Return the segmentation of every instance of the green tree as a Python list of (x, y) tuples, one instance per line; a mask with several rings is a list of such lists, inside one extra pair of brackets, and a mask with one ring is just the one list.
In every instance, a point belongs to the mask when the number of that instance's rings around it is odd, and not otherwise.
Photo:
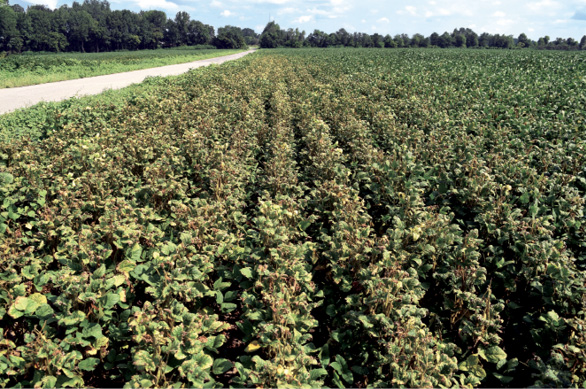
[(566, 39), (566, 43), (571, 50), (574, 50), (579, 49), (579, 44), (576, 40), (571, 37), (570, 37)]
[(396, 46), (396, 44), (392, 38), (388, 33), (384, 38), (385, 49), (386, 48), (395, 48)]
[(379, 48), (383, 48), (384, 46), (384, 37), (381, 35), (377, 33), (374, 33), (371, 37), (373, 43), (373, 47)]
[(211, 44), (214, 37), (214, 31), (212, 27), (203, 23), (199, 21), (192, 20), (189, 24), (188, 29), (189, 44), (194, 45), (198, 45)]
[(580, 50), (586, 50), (586, 35), (585, 35), (581, 38), (580, 45)]
[(359, 35), (359, 39), (358, 39), (356, 44), (361, 47), (373, 47), (373, 43), (372, 38), (369, 34), (364, 33), (360, 33)]
[(30, 21), (27, 17), (26, 13), (23, 7), (17, 4), (10, 6), (10, 8), (15, 12), (17, 24), (16, 23), (17, 36), (13, 37), (10, 42), (11, 50), (16, 52), (20, 52), (26, 47), (27, 43), (27, 34), (32, 28)]
[(477, 34), (475, 32), (474, 34), (468, 35), (466, 41), (467, 47), (472, 47), (477, 48), (479, 45), (479, 38)]
[(404, 41), (403, 37), (401, 35), (397, 34), (396, 34), (393, 39), (396, 44), (396, 47), (403, 48), (401, 47), (406, 47), (408, 43)]
[(462, 40), (456, 37), (460, 35), (464, 36), (465, 40), (465, 47), (478, 47), (479, 43), (479, 36), (471, 29), (462, 27), (458, 29), (454, 29), (451, 35), (453, 44), (458, 47), (462, 47)]
[[(250, 28), (243, 28), (242, 31), (243, 36), (247, 45), (258, 45), (259, 43), (259, 39), (260, 35)], [(303, 41), (304, 39), (304, 31), (303, 34)]]
[(108, 17), (111, 12), (109, 1), (95, 0), (85, 0), (81, 6), (81, 9), (89, 13), (95, 22), (90, 30), (87, 43), (93, 51), (97, 52), (109, 49), (111, 36), (107, 24)]
[(69, 28), (68, 42), (77, 50), (82, 52), (86, 51), (85, 45), (90, 40), (90, 35), (97, 27), (97, 23), (87, 11), (83, 10), (71, 10), (69, 13), (69, 17), (67, 21)]
[(465, 48), (467, 47), (466, 42), (467, 42), (466, 35), (458, 33), (455, 37), (454, 40), (455, 45), (456, 47)]
[(436, 46), (439, 47), (440, 43), (440, 37), (438, 33), (437, 32), (433, 32), (429, 37), (430, 43), (432, 46)]
[(421, 34), (417, 34), (419, 33), (415, 34), (414, 34), (411, 39), (411, 46), (414, 47), (425, 47), (427, 42), (426, 41), (425, 37)]
[(175, 20), (176, 32), (176, 45), (180, 46), (183, 45), (187, 45), (189, 42), (189, 30), (190, 16), (186, 11), (181, 11), (176, 14)]
[(482, 33), (478, 39), (478, 46), (481, 47), (488, 47), (490, 46), (491, 36), (489, 33)]
[(524, 47), (530, 47), (531, 43), (531, 42), (528, 38), (525, 33), (522, 33), (518, 36), (517, 41), (519, 43), (517, 43), (519, 47), (523, 48)]
[(28, 8), (26, 15), (30, 22), (31, 29), (28, 32), (29, 47), (33, 50), (38, 51), (63, 51), (67, 45), (67, 38), (53, 26), (53, 11), (42, 5), (36, 5)]
[(176, 24), (174, 20), (168, 18), (166, 25), (164, 33), (164, 45), (167, 47), (174, 47), (180, 44), (179, 32)]
[(453, 45), (453, 41), (452, 37), (448, 32), (444, 32), (439, 38), (439, 42), (438, 46), (442, 48), (447, 48), (452, 46)]
[(122, 49), (124, 31), (128, 28), (124, 24), (123, 10), (116, 10), (111, 12), (107, 20), (107, 24), (110, 34), (110, 49), (114, 50), (118, 50)]
[(352, 44), (352, 36), (343, 28), (341, 28), (335, 33), (337, 38), (338, 43), (342, 45), (343, 46), (351, 46)]
[(141, 12), (142, 17), (145, 22), (144, 27), (142, 43), (145, 48), (154, 49), (159, 48), (162, 44), (164, 37), (165, 28), (167, 21), (167, 15), (162, 11), (150, 10), (152, 11)]
[(305, 39), (305, 32), (300, 32), (297, 28), (294, 30), (290, 28), (285, 33), (285, 38), (284, 45), (288, 47), (297, 48), (303, 47), (303, 43)]
[(110, 39), (110, 45), (111, 49), (118, 50), (126, 49), (131, 50), (137, 49), (140, 45), (142, 32), (140, 28), (140, 15), (139, 15), (128, 10), (117, 10), (110, 13), (107, 23), (109, 29)]
[(227, 25), (227, 26), (219, 28), (217, 36), (213, 40), (213, 45), (220, 49), (237, 49), (246, 48), (246, 43), (245, 43), (241, 28)]
[(283, 33), (281, 30), (279, 25), (273, 21), (270, 21), (265, 27), (260, 37), (260, 48), (275, 48), (284, 45)]
[(17, 15), (11, 7), (5, 6), (7, 7), (2, 6), (0, 9), (0, 51), (13, 51), (13, 47), (12, 47), (10, 42), (19, 35), (17, 28)]

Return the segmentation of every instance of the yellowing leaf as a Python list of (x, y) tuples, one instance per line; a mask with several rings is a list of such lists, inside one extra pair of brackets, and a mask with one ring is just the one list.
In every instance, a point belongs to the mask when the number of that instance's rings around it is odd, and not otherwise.
[(46, 304), (47, 302), (47, 298), (43, 295), (39, 293), (35, 293), (31, 295), (30, 294), (29, 298), (34, 301), (38, 303), (39, 305)]
[(421, 227), (417, 226), (412, 229), (412, 235), (413, 241), (418, 241), (421, 236), (422, 231)]
[(244, 351), (248, 353), (254, 352), (257, 350), (261, 347), (258, 341), (254, 340), (256, 341), (253, 341), (249, 344), (246, 347)]

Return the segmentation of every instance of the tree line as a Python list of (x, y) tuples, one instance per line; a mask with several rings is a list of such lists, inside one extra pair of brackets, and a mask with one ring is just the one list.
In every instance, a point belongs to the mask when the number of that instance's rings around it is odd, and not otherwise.
[(546, 36), (532, 42), (524, 33), (515, 38), (511, 35), (492, 34), (486, 33), (478, 34), (468, 28), (454, 29), (452, 33), (446, 32), (442, 34), (434, 33), (427, 37), (420, 34), (409, 35), (405, 34), (390, 35), (370, 34), (358, 32), (350, 33), (343, 28), (334, 33), (328, 33), (318, 30), (308, 34), (298, 29), (283, 29), (275, 22), (269, 22), (260, 36), (251, 28), (243, 28), (227, 25), (215, 31), (214, 27), (190, 18), (187, 12), (178, 12), (172, 20), (164, 12), (155, 10), (136, 12), (125, 10), (111, 10), (107, 0), (85, 0), (81, 3), (75, 2), (70, 6), (64, 5), (54, 10), (42, 5), (29, 6), (26, 10), (19, 5), (9, 5), (7, 0), (0, 0), (0, 52), (19, 53), (25, 51), (59, 51), (94, 52), (124, 50), (153, 49), (170, 47), (202, 45), (219, 48), (243, 48), (247, 46), (260, 44), (261, 48), (290, 47), (378, 47), (382, 48), (429, 47), (449, 48), (454, 47), (479, 48), (530, 48), (560, 50), (586, 50), (586, 34), (579, 42), (571, 38), (558, 38), (553, 40)]
[(216, 34), (214, 27), (192, 19), (187, 12), (178, 12), (174, 19), (169, 19), (165, 12), (156, 10), (136, 12), (125, 10), (111, 10), (108, 1), (86, 0), (82, 3), (75, 2), (70, 6), (64, 5), (54, 10), (42, 5), (29, 6), (26, 10), (19, 5), (10, 5), (4, 0), (4, 5), (0, 4), (0, 52), (45, 51), (57, 52), (68, 51), (84, 52), (89, 51), (96, 52), (122, 50), (155, 49), (165, 47), (175, 47), (185, 45), (212, 45), (218, 48), (242, 48), (252, 44), (257, 44), (259, 35), (249, 28), (242, 29), (234, 26), (219, 27)]
[(391, 48), (426, 47), (452, 48), (456, 47), (469, 48), (502, 48), (506, 49), (519, 48), (529, 48), (559, 50), (586, 50), (586, 34), (579, 42), (572, 38), (551, 40), (549, 36), (542, 37), (537, 41), (531, 41), (524, 32), (515, 38), (511, 35), (483, 33), (479, 35), (469, 28), (454, 29), (452, 33), (445, 32), (441, 35), (435, 32), (426, 37), (421, 34), (415, 34), (411, 36), (406, 34), (388, 35), (359, 33), (361, 32), (349, 33), (343, 28), (334, 33), (329, 34), (319, 30), (315, 30), (308, 35), (303, 31), (289, 29), (285, 30), (280, 28), (276, 22), (269, 22), (260, 36), (260, 48), (293, 47), (368, 47)]

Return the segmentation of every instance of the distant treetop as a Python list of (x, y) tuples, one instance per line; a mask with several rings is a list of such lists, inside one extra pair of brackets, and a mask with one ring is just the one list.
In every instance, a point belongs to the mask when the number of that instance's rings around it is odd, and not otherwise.
[(260, 48), (293, 47), (364, 47), (387, 48), (425, 48), (429, 47), (446, 48), (499, 48), (503, 49), (526, 48), (557, 50), (586, 50), (586, 36), (579, 42), (571, 38), (558, 38), (552, 42), (548, 36), (541, 38), (536, 42), (529, 39), (525, 33), (521, 33), (517, 38), (511, 35), (483, 33), (479, 35), (469, 28), (463, 28), (455, 29), (450, 33), (446, 31), (441, 35), (434, 31), (428, 38), (419, 33), (411, 36), (404, 34), (396, 34), (393, 38), (389, 35), (383, 36), (377, 33), (371, 34), (358, 32), (350, 33), (343, 28), (334, 33), (327, 33), (316, 29), (306, 36), (304, 31), (300, 32), (296, 29), (281, 30), (277, 22), (271, 21), (266, 26), (260, 37)]
[(248, 45), (258, 44), (259, 35), (252, 30), (229, 26), (219, 28), (217, 36), (214, 27), (192, 19), (187, 12), (178, 12), (174, 19), (169, 19), (163, 11), (153, 10), (137, 12), (126, 10), (111, 10), (109, 2), (101, 0), (85, 0), (81, 2), (74, 1), (72, 5), (63, 5), (54, 10), (42, 5), (32, 5), (25, 9), (18, 5), (9, 5), (7, 0), (0, 0), (0, 52), (19, 53), (23, 51), (47, 51), (58, 52), (62, 51), (93, 52), (124, 50), (153, 49), (168, 47), (203, 45), (213, 45), (219, 48), (242, 48)]

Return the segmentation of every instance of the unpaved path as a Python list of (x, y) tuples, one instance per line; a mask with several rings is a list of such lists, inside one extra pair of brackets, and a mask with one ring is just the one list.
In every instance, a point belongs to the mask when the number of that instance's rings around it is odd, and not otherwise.
[(177, 75), (187, 72), (188, 70), (212, 64), (220, 64), (230, 60), (238, 59), (254, 51), (249, 50), (241, 53), (187, 63), (121, 73), (44, 84), (14, 88), (0, 89), (0, 114), (31, 106), (40, 102), (59, 101), (78, 96), (99, 94), (108, 89), (119, 89), (133, 84), (142, 82), (148, 76), (166, 76)]

